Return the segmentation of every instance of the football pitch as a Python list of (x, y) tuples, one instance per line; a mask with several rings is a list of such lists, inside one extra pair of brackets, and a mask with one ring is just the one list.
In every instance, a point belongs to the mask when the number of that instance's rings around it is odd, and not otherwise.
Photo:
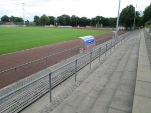
[(97, 30), (81, 29), (63, 28), (55, 28), (37, 27), (0, 27), (0, 55), (9, 53), (19, 51), (28, 49), (41, 46), (52, 44), (65, 41), (72, 40), (82, 36), (91, 35), (96, 36), (94, 35), (98, 35), (105, 34), (111, 32), (110, 30)]

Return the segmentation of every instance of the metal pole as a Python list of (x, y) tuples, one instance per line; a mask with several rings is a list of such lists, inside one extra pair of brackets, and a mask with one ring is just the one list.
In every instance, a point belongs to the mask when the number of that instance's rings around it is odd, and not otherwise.
[(111, 53), (112, 46), (112, 42), (111, 40), (110, 52)]
[(77, 26), (77, 17), (75, 18), (76, 20), (76, 28)]
[(137, 0), (135, 10), (134, 20), (133, 25), (133, 31), (135, 28), (135, 21), (136, 15), (136, 11), (138, 0)]
[(115, 38), (114, 40), (114, 50), (115, 48)]
[(107, 43), (106, 46), (105, 56), (106, 58), (107, 48)]
[(99, 41), (99, 46), (101, 43), (101, 38)]
[(90, 68), (91, 70), (91, 66), (92, 58), (92, 51), (90, 54)]
[[(118, 25), (119, 25), (119, 16), (120, 16), (120, 13), (119, 13), (120, 12), (120, 4), (121, 4), (121, 0), (119, 0), (119, 7), (118, 7), (118, 17), (117, 17), (117, 23), (116, 23), (116, 33), (115, 36), (117, 36), (115, 37), (117, 39), (117, 42), (118, 42)], [(117, 44), (118, 44), (118, 43)]]
[(21, 3), (23, 4), (23, 17), (24, 25), (25, 27), (25, 23), (24, 14), (24, 7), (25, 3)]
[(49, 75), (49, 87), (50, 99), (50, 104), (52, 101), (52, 95), (51, 88), (52, 90), (51, 85), (51, 72)]
[(66, 56), (67, 57), (66, 53), (67, 55), (67, 50), (65, 50), (65, 60), (67, 59)]
[(54, 27), (55, 25), (56, 18), (54, 16)]
[(119, 38), (119, 46), (121, 42), (121, 38)]
[(76, 82), (77, 70), (77, 58), (75, 61), (75, 82)]
[(78, 55), (80, 52), (80, 45), (78, 45)]
[(116, 44), (118, 48), (119, 38), (117, 38), (117, 44)]
[(47, 68), (47, 58), (49, 57), (46, 57), (45, 60), (45, 68)]
[(99, 53), (99, 63), (100, 61), (101, 52), (101, 48), (100, 46)]
[(14, 68), (15, 73), (16, 77), (16, 83), (19, 79), (19, 78), (17, 74), (16, 68)]

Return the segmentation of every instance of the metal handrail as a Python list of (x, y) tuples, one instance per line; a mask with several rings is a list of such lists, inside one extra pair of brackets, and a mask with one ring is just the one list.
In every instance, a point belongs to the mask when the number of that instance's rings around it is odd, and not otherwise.
[[(107, 46), (105, 45), (112, 41), (115, 42), (115, 39), (113, 39), (108, 42), (104, 43), (105, 44), (101, 46), (96, 48), (91, 51), (90, 51), (87, 53), (69, 62), (59, 67), (54, 70), (51, 70), (53, 71), (46, 73), (48, 74), (45, 74), (42, 76), (36, 79), (31, 81), (32, 82), (27, 83), (24, 85), (12, 91), (7, 94), (4, 95), (0, 97), (0, 101), (1, 100), (7, 97), (20, 90), (32, 84), (45, 77), (49, 75), (50, 79), (51, 77), (50, 78), (51, 74), (64, 67), (82, 58), (83, 57), (84, 57), (93, 52), (99, 49), (101, 48), (99, 47)], [(112, 47), (116, 45), (117, 44), (119, 43), (117, 42), (118, 43), (113, 43), (114, 45)], [(50, 89), (51, 91), (51, 87), (50, 85)], [(125, 38), (124, 36), (126, 35), (122, 36)], [(107, 50), (104, 52), (105, 53)]]
[[(48, 58), (55, 55), (69, 51), (76, 48), (79, 48), (79, 46), (75, 46), (75, 47), (68, 49), (67, 50), (55, 53), (52, 54), (45, 57), (41, 58), (28, 62), (22, 64), (17, 66), (12, 67), (8, 69), (1, 71), (0, 70), (0, 74), (7, 72), (11, 70), (13, 70), (24, 66), (38, 61)], [(99, 41), (104, 39), (105, 38), (98, 40)]]
[(14, 69), (19, 68), (32, 63), (39, 61), (44, 59), (58, 54), (63, 53), (66, 51), (67, 51), (77, 48), (78, 46), (74, 47), (70, 49), (67, 49), (67, 50), (55, 53), (42, 58), (37, 59), (23, 64), (10, 68), (0, 72), (0, 74)]

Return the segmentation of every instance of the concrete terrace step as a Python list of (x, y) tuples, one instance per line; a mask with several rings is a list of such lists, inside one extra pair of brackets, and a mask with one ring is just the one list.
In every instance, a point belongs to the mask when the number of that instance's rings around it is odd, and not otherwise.
[[(41, 113), (94, 113), (131, 113), (132, 109), (134, 93), (136, 77), (137, 68), (138, 54), (140, 37), (139, 36), (139, 31), (136, 31), (127, 42), (122, 45), (120, 45), (118, 49), (100, 66), (77, 88), (67, 96), (65, 100), (64, 100), (53, 110), (48, 109), (46, 110), (42, 110)], [(53, 102), (52, 103), (50, 106), (52, 106)]]
[(149, 44), (150, 44), (151, 44), (151, 41), (150, 42), (150, 43), (149, 42), (145, 42), (145, 38), (149, 38), (147, 40), (151, 40), (151, 37), (151, 36), (149, 37), (145, 37), (148, 36), (147, 32), (142, 30), (141, 33), (141, 37), (139, 53), (138, 67), (137, 72), (136, 84), (135, 89), (135, 93), (133, 107), (133, 112), (131, 113), (151, 113), (151, 67), (149, 59), (150, 55), (147, 54), (150, 54), (147, 49), (148, 45)]
[(123, 74), (119, 83), (114, 97), (111, 106), (110, 104), (109, 113), (131, 113), (132, 111), (133, 104), (133, 100), (135, 88), (135, 84), (137, 72), (137, 66), (138, 58), (139, 46), (140, 38), (138, 34), (134, 34), (136, 35), (132, 38), (135, 38), (133, 42), (134, 43), (132, 49), (131, 47), (131, 51), (127, 60), (127, 62), (125, 66), (125, 68), (123, 72)]

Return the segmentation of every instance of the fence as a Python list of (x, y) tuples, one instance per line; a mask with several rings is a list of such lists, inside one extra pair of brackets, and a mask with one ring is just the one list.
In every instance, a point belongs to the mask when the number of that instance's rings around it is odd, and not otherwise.
[(0, 27), (17, 27), (30, 26), (36, 26), (36, 23), (34, 22), (28, 22), (26, 21), (24, 26), (24, 22), (6, 22), (8, 21), (4, 22), (0, 21)]
[(74, 75), (75, 79), (75, 83), (77, 79), (77, 72), (82, 68), (89, 64), (90, 66), (90, 70), (91, 68), (91, 64), (95, 59), (99, 57), (99, 63), (100, 61), (100, 56), (104, 53), (106, 58), (106, 54), (109, 49), (111, 53), (111, 48), (114, 47), (114, 50), (116, 45), (118, 46), (119, 43), (123, 43), (124, 39), (130, 35), (130, 33), (127, 34), (120, 38), (113, 40), (108, 41), (107, 43), (102, 46), (100, 46), (89, 52), (82, 56), (75, 59), (70, 62), (69, 62), (62, 66), (52, 71), (48, 74), (49, 78), (49, 83), (50, 99), (50, 103), (52, 100), (52, 96), (51, 92), (52, 88), (53, 88), (71, 76)]
[(0, 91), (0, 112), (2, 113), (6, 113), (10, 112), (11, 113), (18, 112), (20, 111), (40, 97), (45, 94), (49, 91), (50, 93), (50, 102), (52, 101), (52, 97), (51, 90), (59, 84), (63, 82), (65, 80), (73, 75), (74, 75), (75, 79), (75, 83), (77, 80), (77, 72), (82, 68), (89, 64), (90, 66), (89, 68), (91, 69), (91, 64), (97, 57), (100, 61), (101, 54), (105, 54), (106, 57), (106, 52), (110, 50), (111, 53), (111, 48), (114, 48), (114, 50), (119, 43), (123, 43), (125, 40), (125, 38), (127, 38), (130, 36), (131, 32), (129, 32), (118, 39), (109, 41), (103, 45), (101, 47), (100, 45), (95, 48), (94, 50), (90, 50), (89, 52), (82, 55), (61, 66), (57, 68), (55, 68), (50, 71), (49, 71), (41, 76), (31, 80), (32, 81), (25, 81), (21, 83), (16, 84), (16, 86), (14, 87), (12, 87), (8, 90), (4, 90)]
[[(130, 32), (125, 34), (117, 40), (112, 40), (108, 41), (105, 45), (98, 47), (91, 51), (69, 62), (64, 65), (63, 65), (56, 69), (54, 67), (53, 71), (49, 72), (46, 73), (48, 74), (43, 74), (43, 75), (36, 78), (30, 80), (30, 79), (21, 83), (17, 83), (17, 85), (7, 90), (2, 90), (0, 93), (0, 99), (1, 101), (6, 99), (9, 98), (13, 98), (11, 97), (17, 94), (26, 96), (30, 96), (30, 94), (27, 90), (33, 91), (31, 89), (31, 88), (38, 91), (42, 93), (41, 95), (49, 91), (50, 91), (50, 96), (51, 94), (51, 89), (53, 88), (65, 80), (69, 77), (73, 75), (75, 75), (75, 80), (76, 82), (77, 71), (89, 64), (91, 69), (91, 65), (92, 61), (99, 57), (99, 62), (100, 60), (100, 56), (103, 54), (105, 54), (106, 57), (106, 52), (113, 47), (115, 48), (116, 45), (118, 45), (118, 43), (122, 43), (126, 37), (127, 37), (132, 33)], [(51, 96), (50, 97), (50, 102), (51, 100)], [(44, 59), (46, 59), (45, 57)], [(37, 87), (39, 88), (36, 88)]]
[[(79, 54), (79, 49), (81, 45), (82, 47), (82, 44), (79, 44), (79, 45), (70, 49), (60, 52), (53, 54), (50, 55), (39, 59), (34, 60), (30, 62), (25, 63), (21, 65), (14, 67), (11, 68), (0, 72), (0, 88), (2, 88), (11, 84), (17, 82), (22, 79), (27, 77), (37, 72), (47, 68), (48, 67), (49, 67), (61, 61), (66, 60), (66, 59), (78, 54)], [(113, 37), (111, 36), (107, 37), (106, 37), (99, 40), (97, 40), (96, 44), (98, 45), (106, 41), (107, 40), (109, 40)]]
[(57, 63), (63, 60), (67, 60), (66, 59), (79, 53), (78, 46), (74, 47), (65, 51), (59, 52), (42, 58), (34, 60), (30, 62), (25, 63), (21, 65), (14, 67), (11, 68), (0, 72), (0, 88), (2, 88), (15, 82), (17, 82), (22, 79), (30, 75), (47, 68), (48, 67)]

